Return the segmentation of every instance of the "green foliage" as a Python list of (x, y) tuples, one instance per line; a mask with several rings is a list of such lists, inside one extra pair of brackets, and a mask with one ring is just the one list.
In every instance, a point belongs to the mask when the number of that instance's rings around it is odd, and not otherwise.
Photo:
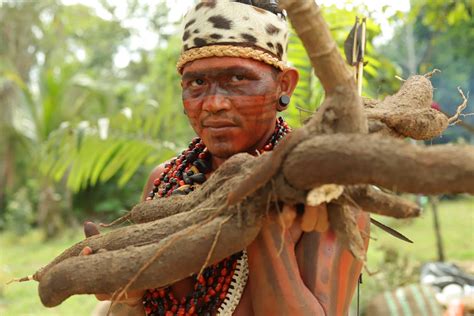
[(35, 219), (33, 205), (32, 201), (29, 197), (29, 193), (27, 187), (23, 187), (13, 194), (7, 205), (3, 220), (0, 220), (0, 226), (5, 229), (12, 231), (16, 234), (19, 235), (25, 234), (29, 230)]
[(83, 121), (76, 126), (68, 126), (56, 131), (50, 138), (45, 153), (47, 155), (42, 167), (43, 172), (53, 177), (57, 182), (67, 174), (67, 187), (76, 192), (89, 186), (94, 186), (101, 182), (107, 182), (113, 177), (119, 174), (118, 183), (119, 187), (123, 187), (137, 171), (140, 167), (155, 164), (168, 158), (177, 150), (174, 143), (166, 141), (160, 141), (156, 139), (159, 128), (159, 123), (166, 119), (161, 111), (150, 105), (143, 105), (132, 108), (126, 108), (115, 115), (108, 118), (103, 118), (96, 122)]
[[(300, 79), (293, 96), (291, 105), (285, 116), (292, 127), (299, 127), (318, 107), (324, 99), (324, 92), (315, 75), (305, 50), (300, 40), (292, 29), (290, 36), (288, 54), (288, 59), (291, 65), (298, 69), (300, 75)], [(394, 79), (396, 72), (394, 65), (386, 58), (377, 52), (372, 42), (375, 37), (381, 33), (380, 27), (369, 18), (367, 20), (367, 41), (365, 58), (366, 64), (364, 68), (363, 89), (363, 95), (374, 98), (378, 98), (394, 90)], [(339, 49), (340, 53), (344, 55), (343, 49), (344, 43), (355, 21), (356, 17), (361, 12), (343, 10), (333, 7), (326, 7), (324, 10), (324, 17), (330, 27), (331, 33), (336, 42)]]

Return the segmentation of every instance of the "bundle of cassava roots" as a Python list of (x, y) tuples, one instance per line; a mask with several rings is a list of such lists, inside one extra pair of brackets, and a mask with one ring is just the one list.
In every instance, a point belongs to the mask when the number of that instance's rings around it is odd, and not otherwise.
[[(247, 247), (255, 238), (265, 222), (278, 215), (277, 203), (299, 204), (310, 203), (309, 195), (324, 195), (327, 190), (320, 190), (330, 185), (338, 191), (329, 199), (318, 199), (327, 202), (330, 226), (354, 256), (364, 259), (362, 240), (351, 208), (398, 218), (415, 217), (421, 212), (418, 206), (391, 193), (439, 194), (474, 193), (474, 148), (470, 146), (452, 145), (432, 146), (414, 145), (404, 139), (426, 140), (440, 135), (449, 125), (449, 118), (431, 107), (433, 91), (429, 76), (413, 76), (407, 79), (396, 94), (379, 101), (359, 98), (353, 72), (341, 56), (317, 5), (311, 0), (280, 0), (280, 6), (287, 11), (288, 16), (307, 51), (316, 73), (326, 93), (325, 101), (306, 124), (284, 138), (276, 149), (257, 157), (243, 153), (229, 158), (199, 189), (185, 196), (175, 196), (140, 203), (122, 219), (135, 223), (103, 234), (92, 236), (72, 246), (28, 279), (39, 281), (39, 294), (44, 306), (55, 307), (73, 294), (116, 293), (116, 298), (127, 291), (166, 286), (200, 271), (204, 264), (212, 264)], [(87, 246), (94, 250), (92, 255), (80, 256), (82, 249)]]

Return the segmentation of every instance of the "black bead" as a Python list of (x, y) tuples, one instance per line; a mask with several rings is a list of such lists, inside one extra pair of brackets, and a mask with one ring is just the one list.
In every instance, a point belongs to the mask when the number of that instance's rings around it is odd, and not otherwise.
[(193, 171), (189, 171), (188, 170), (187, 175), (190, 176), (194, 175), (194, 172)]
[(172, 185), (171, 183), (167, 183), (165, 187), (166, 191), (167, 190), (171, 189)]
[(190, 163), (194, 162), (197, 158), (198, 154), (196, 152), (193, 151), (189, 153), (188, 154), (186, 157), (186, 160)]
[(192, 181), (189, 177), (189, 176), (186, 175), (188, 174), (183, 174), (183, 181), (186, 182), (184, 183), (189, 185), (194, 183)]
[(159, 191), (159, 189), (156, 185), (153, 189), (154, 194), (155, 193)]
[(206, 181), (206, 177), (204, 173), (199, 173), (194, 175), (193, 175), (189, 177), (193, 182), (201, 184), (205, 182)]
[(167, 174), (163, 179), (164, 182), (169, 182), (169, 178)]
[(201, 173), (206, 173), (210, 171), (210, 167), (208, 163), (201, 159), (198, 159), (192, 163), (194, 164), (192, 165), (196, 166)]
[(185, 194), (187, 193), (182, 190), (175, 190), (170, 194), (173, 195), (187, 195)]

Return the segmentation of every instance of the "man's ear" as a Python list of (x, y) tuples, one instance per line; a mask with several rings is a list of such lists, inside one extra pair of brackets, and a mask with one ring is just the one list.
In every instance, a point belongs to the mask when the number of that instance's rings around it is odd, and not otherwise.
[(281, 71), (279, 75), (279, 80), (280, 96), (285, 95), (291, 97), (299, 79), (299, 74), (296, 68), (290, 67)]

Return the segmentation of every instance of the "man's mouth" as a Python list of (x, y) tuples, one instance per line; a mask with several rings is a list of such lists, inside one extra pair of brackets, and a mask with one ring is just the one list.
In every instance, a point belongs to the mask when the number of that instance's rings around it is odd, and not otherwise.
[(224, 128), (234, 127), (238, 126), (232, 121), (228, 120), (207, 120), (203, 122), (202, 126), (205, 128), (211, 128), (215, 129)]

